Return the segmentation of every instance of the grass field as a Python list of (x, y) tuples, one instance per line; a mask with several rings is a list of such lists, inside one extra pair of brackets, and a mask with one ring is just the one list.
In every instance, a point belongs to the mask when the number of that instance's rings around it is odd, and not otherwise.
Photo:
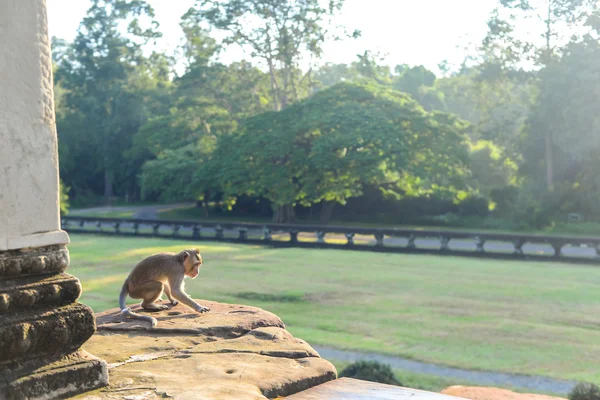
[[(198, 280), (187, 282), (187, 289), (193, 297), (225, 302), (250, 304), (272, 311), (283, 319), (291, 333), (313, 344), (399, 355), (424, 361), (466, 368), (550, 376), (558, 378), (592, 381), (600, 381), (597, 363), (600, 357), (600, 270), (596, 267), (553, 263), (513, 262), (416, 255), (400, 255), (328, 250), (279, 249), (214, 243), (203, 243), (198, 245), (206, 263)], [(70, 272), (81, 279), (84, 291), (81, 301), (99, 311), (117, 306), (117, 298), (122, 282), (134, 264), (144, 256), (160, 251), (179, 251), (191, 243), (160, 239), (108, 238), (73, 234), (72, 239)]]

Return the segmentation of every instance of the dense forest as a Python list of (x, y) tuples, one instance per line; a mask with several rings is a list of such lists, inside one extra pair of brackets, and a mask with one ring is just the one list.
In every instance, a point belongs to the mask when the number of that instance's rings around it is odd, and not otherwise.
[[(180, 18), (184, 42), (170, 53), (157, 52), (151, 45), (161, 34), (150, 5), (141, 0), (94, 0), (71, 43), (53, 37), (55, 91), (61, 179), (72, 205), (81, 206), (114, 202), (164, 202), (195, 201), (208, 213), (219, 212), (272, 218), (281, 223), (303, 218), (328, 223), (332, 217), (356, 221), (408, 223), (428, 221), (437, 224), (468, 221), (514, 228), (543, 227), (576, 212), (591, 220), (600, 219), (600, 175), (596, 172), (600, 159), (600, 6), (594, 0), (501, 0), (489, 18), (487, 36), (460, 66), (450, 67), (440, 59), (441, 77), (421, 66), (384, 64), (376, 54), (365, 50), (350, 64), (321, 63), (324, 42), (341, 37), (357, 37), (361, 33), (333, 24), (344, 0), (200, 0)], [(247, 60), (225, 64), (219, 56), (231, 45), (249, 49)], [(518, 33), (520, 22), (533, 20), (540, 30), (525, 36)]]

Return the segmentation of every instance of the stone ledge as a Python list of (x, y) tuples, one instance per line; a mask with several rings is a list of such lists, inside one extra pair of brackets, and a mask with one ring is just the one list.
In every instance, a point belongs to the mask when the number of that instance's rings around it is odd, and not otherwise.
[(75, 302), (79, 297), (81, 293), (81, 285), (78, 279), (68, 274), (57, 274), (47, 277), (31, 277), (15, 279), (11, 279), (0, 281), (0, 313), (16, 312), (20, 312), (41, 307), (48, 307), (52, 306), (56, 307), (69, 304)]
[(293, 336), (285, 329), (282, 321), (272, 313), (254, 307), (197, 300), (211, 309), (209, 313), (199, 314), (179, 305), (168, 310), (151, 314), (159, 320), (157, 329), (146, 330), (146, 322), (127, 320), (115, 309), (97, 315), (98, 331), (83, 347), (88, 351), (109, 362), (110, 387), (76, 397), (88, 400), (121, 399), (125, 396), (143, 399), (161, 398), (218, 399), (254, 400), (287, 396), (336, 378), (337, 373), (334, 366), (323, 358), (306, 342)]
[(24, 234), (23, 236), (4, 238), (0, 238), (0, 251), (3, 251), (16, 249), (37, 247), (48, 246), (58, 244), (69, 244), (70, 240), (66, 231), (62, 230), (56, 230), (47, 232)]
[(93, 311), (87, 306), (76, 303), (58, 308), (38, 311), (24, 312), (12, 315), (0, 314), (0, 369), (2, 369), (2, 362), (17, 361), (21, 359), (28, 359), (56, 354), (65, 354), (75, 351), (95, 333), (95, 324)]
[(0, 399), (9, 399), (14, 400), (63, 398), (76, 395), (86, 391), (92, 390), (108, 385), (108, 375), (106, 363), (98, 358), (91, 355), (84, 351), (78, 351), (56, 360), (44, 359), (31, 360), (22, 364), (18, 368), (4, 369), (0, 367), (0, 394)]
[(459, 398), (446, 395), (401, 387), (360, 380), (345, 378), (341, 378), (288, 397), (289, 400), (343, 400), (362, 399), (383, 400), (396, 399), (400, 400), (404, 399), (417, 400), (459, 400)]
[[(182, 334), (201, 335), (206, 337), (225, 338), (233, 338), (238, 337), (254, 329), (262, 327), (276, 327), (285, 328), (284, 324), (278, 316), (258, 308), (242, 305), (223, 304), (204, 300), (195, 300), (200, 304), (210, 308), (210, 312), (200, 314), (181, 304), (159, 312), (145, 312), (139, 305), (131, 306), (132, 311), (142, 314), (149, 315), (157, 319), (159, 325), (151, 331), (160, 334)], [(144, 321), (136, 320), (124, 317), (118, 309), (113, 309), (96, 315), (98, 331), (146, 331), (150, 329), (150, 324)]]
[(0, 280), (5, 279), (11, 279), (23, 277), (64, 272), (68, 268), (70, 260), (68, 251), (64, 245), (54, 245), (50, 246), (29, 249), (23, 249), (0, 252)]

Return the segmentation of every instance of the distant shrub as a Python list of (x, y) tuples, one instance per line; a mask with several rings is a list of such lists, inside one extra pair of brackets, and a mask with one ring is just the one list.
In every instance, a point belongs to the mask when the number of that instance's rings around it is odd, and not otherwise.
[(395, 376), (390, 366), (376, 361), (358, 361), (348, 366), (341, 372), (339, 376), (380, 383), (401, 386), (402, 384)]
[(489, 215), (489, 201), (485, 198), (478, 196), (469, 196), (458, 204), (459, 211), (459, 215), (465, 217), (476, 216), (483, 217)]
[(600, 388), (594, 384), (588, 383), (579, 383), (571, 391), (568, 396), (569, 400), (600, 400)]

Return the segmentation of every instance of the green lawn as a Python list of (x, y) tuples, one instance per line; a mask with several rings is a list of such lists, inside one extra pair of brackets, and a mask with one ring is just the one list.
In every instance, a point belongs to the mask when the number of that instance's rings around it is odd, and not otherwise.
[[(465, 368), (542, 375), (595, 382), (600, 380), (600, 370), (596, 367), (600, 356), (600, 269), (596, 267), (551, 263), (492, 261), (443, 256), (401, 255), (333, 250), (273, 249), (261, 247), (202, 242), (198, 245), (206, 264), (198, 279), (187, 283), (188, 290), (194, 297), (226, 302), (250, 304), (272, 311), (281, 317), (293, 334), (313, 344), (330, 345), (338, 348), (379, 352)], [(117, 297), (123, 280), (135, 263), (145, 256), (158, 251), (178, 251), (193, 244), (163, 239), (109, 238), (73, 234), (72, 239), (70, 272), (81, 279), (84, 291), (81, 301), (99, 311), (117, 306)]]

